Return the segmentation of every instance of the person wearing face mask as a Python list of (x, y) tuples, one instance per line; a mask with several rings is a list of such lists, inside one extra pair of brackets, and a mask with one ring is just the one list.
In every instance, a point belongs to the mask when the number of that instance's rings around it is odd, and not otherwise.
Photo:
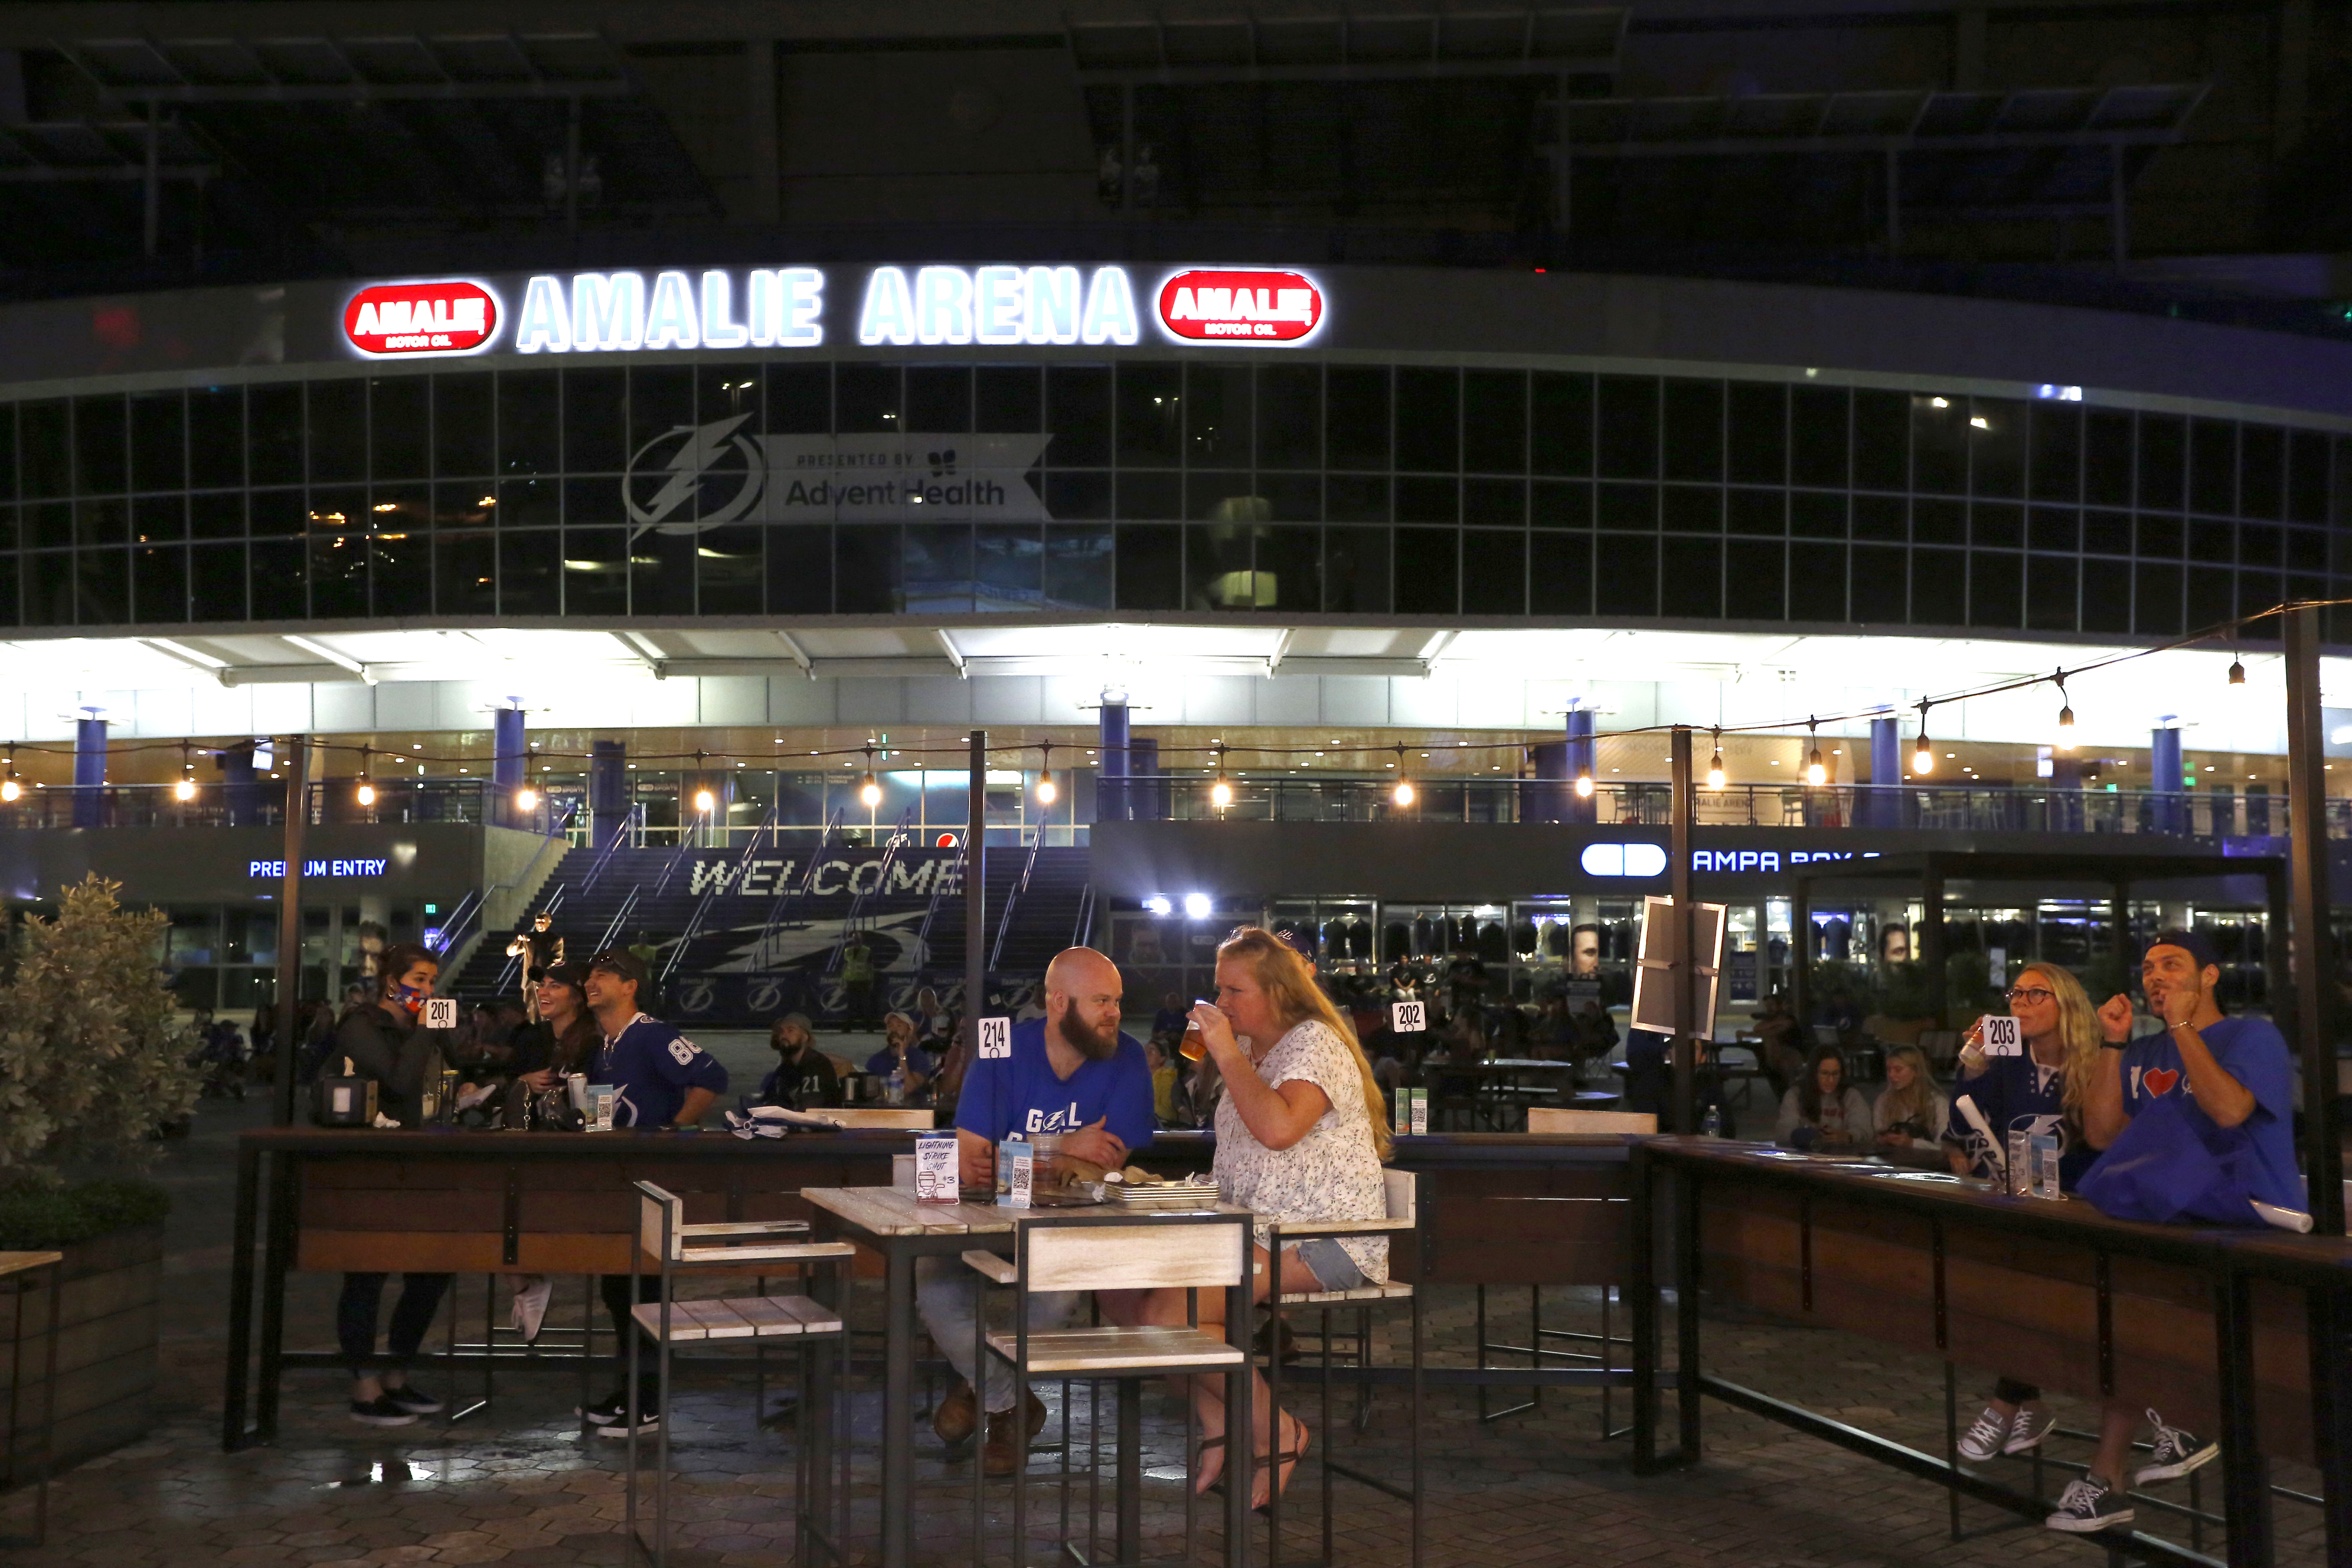
[[(376, 1081), (380, 1112), (412, 1127), (419, 1119), (422, 1088), (427, 1074), (439, 1072), (450, 1032), (421, 1028), (418, 1017), (438, 978), (438, 960), (423, 946), (404, 944), (387, 951), (381, 964), (378, 994), (373, 1002), (349, 1009), (339, 1024), (329, 1063), (347, 1058), (359, 1076)], [(359, 1423), (380, 1426), (404, 1426), (442, 1408), (441, 1402), (407, 1382), (405, 1369), (422, 1344), (452, 1277), (447, 1273), (404, 1273), (402, 1292), (392, 1315), (386, 1345), (394, 1364), (378, 1373), (371, 1371), (385, 1272), (346, 1273), (336, 1310), (339, 1348), (353, 1376), (349, 1415)]]

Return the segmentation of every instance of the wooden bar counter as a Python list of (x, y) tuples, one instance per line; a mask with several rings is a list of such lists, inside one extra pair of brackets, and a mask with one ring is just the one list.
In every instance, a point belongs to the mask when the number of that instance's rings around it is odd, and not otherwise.
[[(255, 1130), (240, 1136), (223, 1434), (227, 1447), (275, 1437), (281, 1371), (320, 1359), (289, 1356), (283, 1343), (285, 1282), (290, 1271), (578, 1275), (630, 1271), (638, 1214), (632, 1183), (648, 1180), (685, 1197), (688, 1223), (810, 1217), (801, 1189), (889, 1185), (892, 1155), (913, 1148), (907, 1131), (847, 1131), (745, 1140), (719, 1131), (571, 1133), (441, 1130), (402, 1131), (294, 1127)], [(1423, 1278), (1437, 1284), (1617, 1285), (1628, 1279), (1632, 1206), (1626, 1136), (1443, 1134), (1398, 1140), (1393, 1165), (1428, 1173), (1432, 1245)], [(1170, 1175), (1210, 1167), (1214, 1140), (1205, 1132), (1163, 1132), (1138, 1162)], [(1600, 1371), (1496, 1372), (1496, 1381), (1576, 1383)], [(255, 1241), (264, 1243), (257, 1283)]]
[[(1675, 1278), (1715, 1301), (1762, 1309), (1794, 1321), (2093, 1401), (2109, 1395), (2162, 1411), (2166, 1420), (2219, 1438), (2231, 1565), (2271, 1562), (2269, 1455), (2293, 1458), (2322, 1468), (2332, 1529), (2347, 1490), (2341, 1424), (2314, 1352), (2352, 1288), (2352, 1240), (2270, 1230), (2159, 1226), (2108, 1219), (2084, 1201), (2012, 1197), (1978, 1184), (1881, 1165), (1827, 1162), (1719, 1140), (1654, 1138), (1636, 1153), (1635, 1248), (1667, 1227), (1662, 1205), (1674, 1204)], [(1679, 1463), (1697, 1458), (1699, 1394), (1711, 1394), (2021, 1514), (2047, 1506), (1959, 1467), (1812, 1415), (1790, 1403), (1704, 1375), (1681, 1381)], [(1657, 1364), (1655, 1290), (1636, 1295), (1636, 1462), (1657, 1465), (1653, 1403), (1639, 1380)], [(2115, 1531), (2122, 1549), (2154, 1561), (2205, 1561), (2169, 1543)], [(1699, 1364), (1699, 1313), (1678, 1313), (1682, 1366)]]

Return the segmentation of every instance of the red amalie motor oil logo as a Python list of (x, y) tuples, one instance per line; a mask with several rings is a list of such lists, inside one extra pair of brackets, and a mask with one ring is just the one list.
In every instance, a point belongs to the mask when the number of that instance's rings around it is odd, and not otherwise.
[(1183, 339), (1224, 342), (1286, 342), (1306, 338), (1317, 329), (1325, 305), (1320, 289), (1304, 275), (1292, 271), (1196, 269), (1179, 273), (1163, 283), (1157, 304), (1160, 320), (1170, 332)]
[(346, 305), (342, 323), (348, 340), (362, 352), (372, 355), (466, 353), (489, 342), (499, 325), (498, 300), (482, 286), (459, 279), (421, 282), (376, 285), (361, 289)]

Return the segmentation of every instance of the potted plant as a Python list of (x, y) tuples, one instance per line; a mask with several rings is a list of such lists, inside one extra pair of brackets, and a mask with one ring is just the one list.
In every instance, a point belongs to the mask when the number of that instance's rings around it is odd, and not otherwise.
[[(161, 1187), (127, 1174), (154, 1159), (163, 1128), (186, 1117), (196, 1099), (197, 1079), (156, 959), (166, 921), (159, 910), (125, 910), (116, 899), (120, 885), (92, 877), (64, 892), (55, 919), (26, 916), (8, 930), (0, 980), (0, 1249), (62, 1250), (55, 1444), (58, 1463), (71, 1463), (134, 1439), (148, 1430), (156, 1373), (163, 1229), (168, 1201)], [(15, 1330), (9, 1315), (23, 1310), (32, 1336), (47, 1331), (48, 1294), (0, 1297), (0, 1334)], [(26, 1356), (28, 1379), (38, 1377), (39, 1357)], [(0, 1487), (24, 1480), (0, 1468)], [(0, 1398), (11, 1369), (0, 1364)]]

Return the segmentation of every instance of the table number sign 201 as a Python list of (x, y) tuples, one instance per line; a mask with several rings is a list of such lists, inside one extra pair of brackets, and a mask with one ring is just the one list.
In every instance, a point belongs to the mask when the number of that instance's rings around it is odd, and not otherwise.
[(1391, 1006), (1391, 1027), (1399, 1035), (1422, 1033), (1426, 1031), (1426, 1004), (1420, 1000), (1394, 1001)]
[(1010, 1059), (1013, 1020), (1006, 1016), (980, 1018), (978, 1055), (982, 1059)]
[(435, 997), (426, 999), (423, 1011), (423, 1026), (431, 1029), (455, 1029), (458, 1023), (458, 1001), (451, 997)]
[(1980, 1021), (1980, 1043), (1982, 1053), (1988, 1057), (2018, 1057), (2023, 1052), (2020, 1019), (2009, 1015), (1985, 1015)]

